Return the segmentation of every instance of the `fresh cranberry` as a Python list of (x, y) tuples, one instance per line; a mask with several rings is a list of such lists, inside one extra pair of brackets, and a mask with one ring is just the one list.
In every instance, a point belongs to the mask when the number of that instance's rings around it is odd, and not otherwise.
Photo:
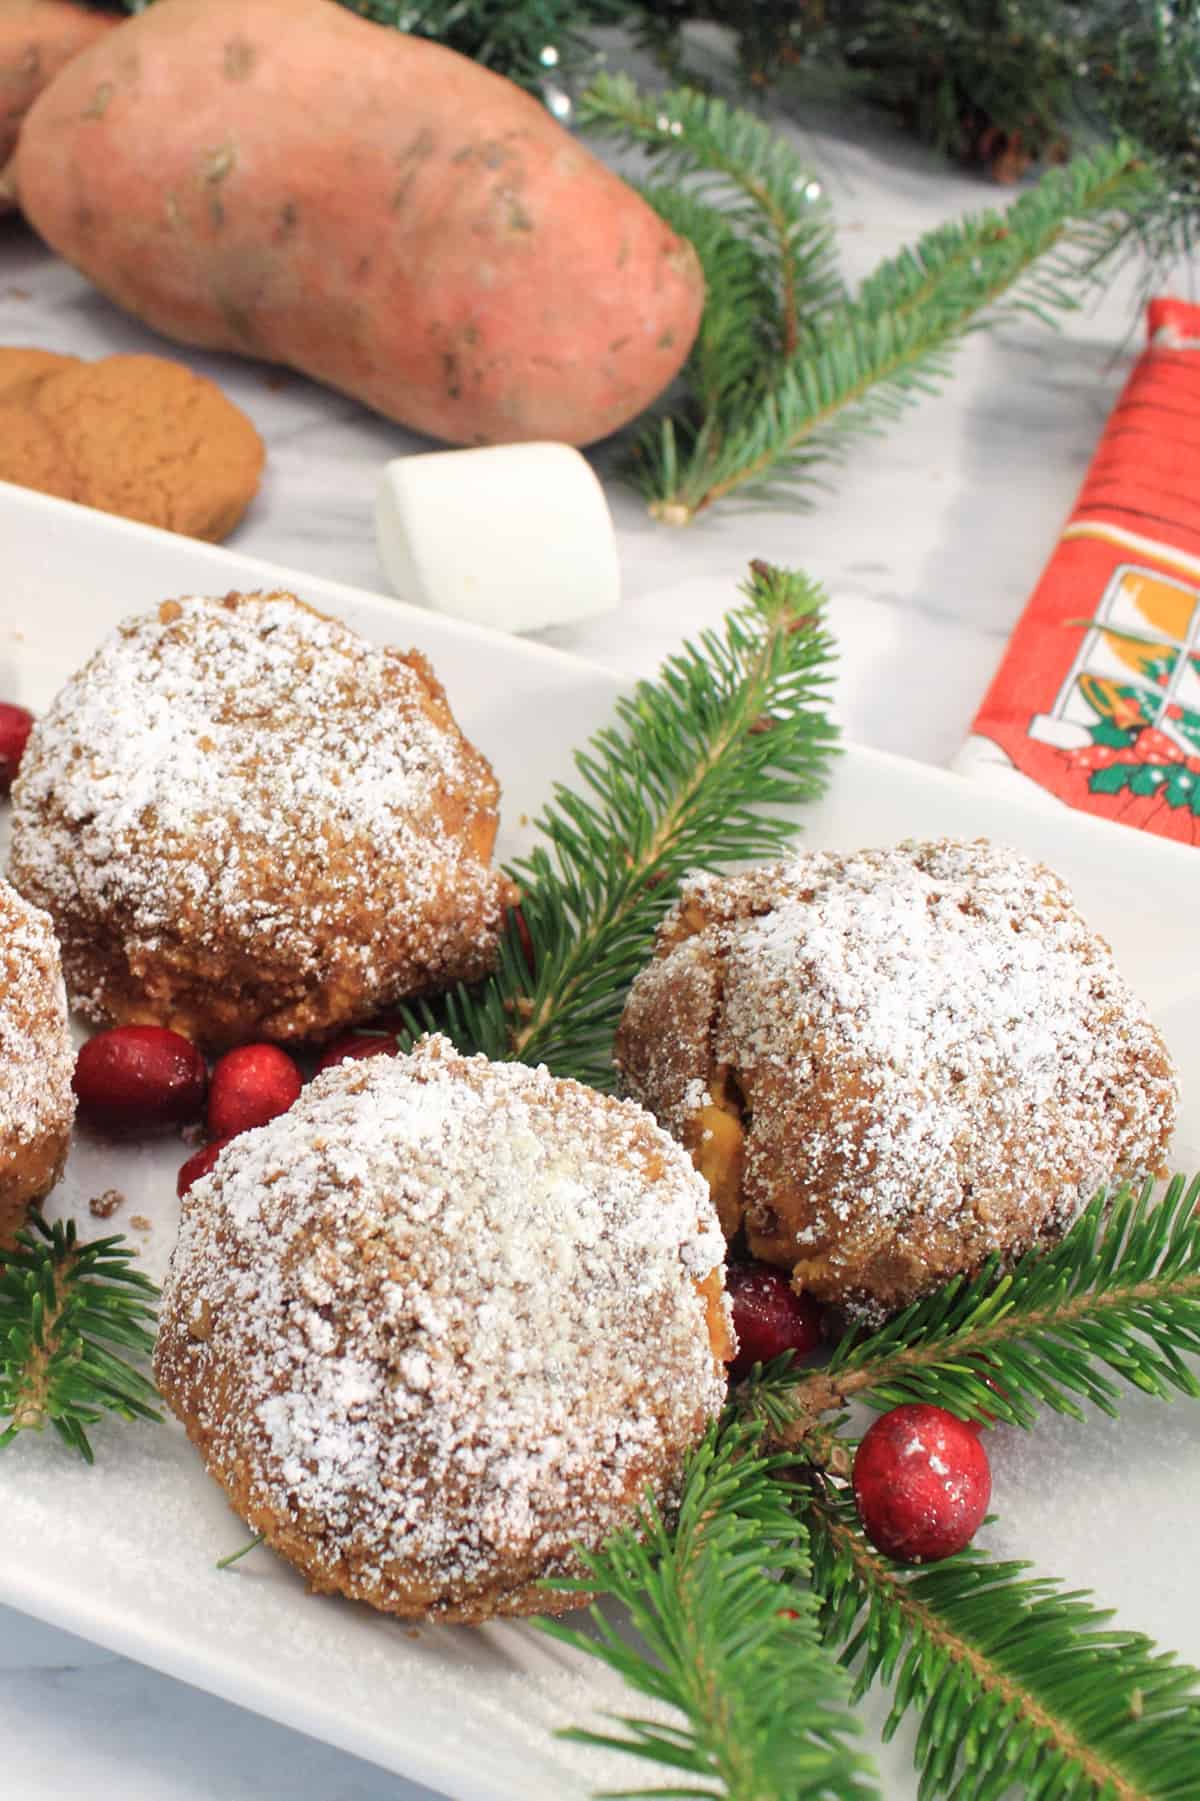
[(194, 1184), (210, 1171), (224, 1147), (232, 1140), (228, 1136), (216, 1140), (205, 1146), (182, 1164), (177, 1175), (177, 1194), (181, 1199)]
[(865, 1534), (877, 1548), (893, 1558), (913, 1564), (938, 1561), (964, 1549), (984, 1519), (991, 1493), (990, 1464), (977, 1431), (945, 1410), (930, 1404), (906, 1404), (893, 1409), (874, 1421), (858, 1447), (853, 1468), (853, 1486), (859, 1515)]
[(27, 709), (11, 703), (0, 702), (0, 793), (6, 792), (17, 774), (26, 743), (34, 722), (34, 717)]
[(85, 1043), (78, 1053), (73, 1082), (81, 1116), (88, 1124), (105, 1133), (123, 1136), (167, 1129), (195, 1119), (202, 1110), (207, 1082), (206, 1062), (198, 1049), (180, 1034), (159, 1026), (133, 1025), (100, 1032)]
[(280, 1048), (267, 1044), (251, 1044), (234, 1049), (223, 1056), (214, 1067), (210, 1084), (207, 1119), (211, 1138), (228, 1138), (266, 1123), (289, 1109), (299, 1095), (303, 1084), (300, 1070), (290, 1056)]
[(345, 1061), (366, 1059), (379, 1055), (396, 1055), (399, 1051), (399, 1041), (394, 1034), (348, 1034), (331, 1042), (322, 1055), (316, 1067), (316, 1075), (337, 1066)]
[(729, 1369), (731, 1379), (738, 1380), (748, 1374), (756, 1362), (765, 1363), (787, 1352), (802, 1354), (813, 1350), (821, 1342), (821, 1310), (811, 1296), (794, 1292), (785, 1273), (764, 1264), (733, 1264), (727, 1271), (726, 1282), (739, 1349)]

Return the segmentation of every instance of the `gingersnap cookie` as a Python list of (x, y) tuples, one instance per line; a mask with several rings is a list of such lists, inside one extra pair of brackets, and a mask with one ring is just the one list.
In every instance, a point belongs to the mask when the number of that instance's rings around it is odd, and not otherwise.
[(80, 366), (81, 359), (71, 355), (51, 352), (36, 348), (0, 346), (0, 406), (23, 406), (41, 384), (51, 376), (72, 367)]
[(58, 1182), (68, 1151), (75, 1104), (71, 1084), (74, 1061), (59, 954), (50, 920), (0, 878), (0, 1248), (12, 1244), (30, 1203), (40, 1199)]
[(410, 1056), (344, 1063), (315, 1079), (285, 1116), (233, 1140), (188, 1194), (163, 1298), (155, 1365), (157, 1383), (237, 1511), (322, 1592), (336, 1591), (394, 1614), (470, 1622), (579, 1605), (540, 1587), (547, 1578), (582, 1575), (574, 1545), (595, 1549), (635, 1518), (648, 1486), (666, 1509), (676, 1500), (685, 1457), (723, 1405), (731, 1333), (723, 1286), (723, 1239), (704, 1184), (681, 1149), (640, 1109), (538, 1069), (459, 1056), (444, 1038), (430, 1038)]
[(984, 1262), (1056, 1236), (1108, 1180), (1156, 1171), (1163, 1162), (1178, 1103), (1175, 1072), (1160, 1035), (1118, 971), (1108, 945), (1085, 925), (1065, 884), (1042, 865), (988, 843), (945, 840), (843, 856), (820, 852), (724, 879), (698, 875), (686, 885), (627, 1001), (615, 1048), (625, 1088), (690, 1148), (709, 1180), (727, 1236), (743, 1232), (754, 1255), (791, 1270), (797, 1287), (854, 1313), (882, 1316)]
[(62, 454), (59, 437), (31, 409), (28, 403), (4, 404), (0, 398), (0, 481), (9, 481), (62, 499), (75, 500), (77, 496), (73, 474)]
[(40, 430), (50, 434), (57, 451), (51, 486), (42, 473), (42, 458), (32, 458), (19, 439), (10, 445), (0, 432), (0, 478), (73, 498), (79, 503), (215, 543), (229, 535), (257, 490), (266, 453), (254, 426), (214, 383), (171, 360), (145, 355), (118, 355), (62, 369), (39, 381), (23, 402)]
[(489, 863), (497, 827), (498, 787), (489, 765), (458, 729), (440, 683), (421, 654), (376, 647), (285, 593), (174, 600), (119, 627), (34, 724), (13, 789), (11, 872), (16, 887), (55, 919), (72, 1003), (97, 1023), (160, 1023), (213, 1050), (253, 1039), (321, 1039), (409, 995), (480, 978), (492, 966), (512, 885)]

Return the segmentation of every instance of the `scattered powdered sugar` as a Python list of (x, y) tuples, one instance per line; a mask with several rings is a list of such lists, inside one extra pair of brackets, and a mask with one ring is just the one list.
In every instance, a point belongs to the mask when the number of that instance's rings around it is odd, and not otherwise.
[(705, 1186), (679, 1148), (638, 1108), (528, 1068), (459, 1057), (443, 1039), (430, 1039), (411, 1056), (345, 1064), (317, 1078), (287, 1115), (234, 1141), (188, 1195), (164, 1299), (157, 1369), (166, 1395), (197, 1432), (211, 1470), (257, 1523), (268, 1517), (309, 1541), (304, 1563), (316, 1580), (409, 1612), (485, 1610), (539, 1577), (569, 1568), (573, 1540), (597, 1545), (629, 1517), (647, 1481), (669, 1499), (683, 1455), (724, 1401), (699, 1283), (720, 1269), (725, 1247)]
[(75, 1109), (71, 1083), (75, 1055), (68, 1028), (66, 999), (55, 938), (48, 915), (26, 902), (0, 878), (0, 1184), (22, 1152), (69, 1127)]
[(376, 647), (285, 593), (180, 599), (124, 624), (65, 687), (34, 729), (14, 791), (12, 870), (21, 891), (56, 914), (73, 994), (76, 943), (111, 931), (131, 967), (180, 941), (221, 958), (234, 949), (328, 984), (351, 969), (357, 983), (384, 982), (400, 939), (424, 972), (461, 953), (465, 920), (495, 937), (505, 885), (485, 859), (494, 829), (497, 787), (485, 760), (460, 736), (435, 678), (419, 656)]
[(1060, 1225), (1105, 1178), (1155, 1168), (1163, 1159), (1178, 1097), (1174, 1072), (1149, 1016), (1118, 973), (1109, 949), (1082, 921), (1064, 884), (1043, 867), (988, 843), (944, 841), (841, 856), (821, 852), (725, 879), (692, 877), (662, 931), (659, 957), (637, 978), (628, 1016), (648, 1039), (668, 1012), (686, 1025), (690, 1013), (678, 994), (702, 993), (706, 1014), (697, 1042), (648, 1050), (630, 1088), (675, 1130), (710, 1072), (732, 1068), (745, 1106), (747, 1223), (778, 1257), (815, 1276), (870, 1283), (883, 1258), (901, 1287), (900, 1262), (929, 1256), (932, 1274), (952, 1274), (958, 1234), (965, 1234), (967, 1261), (1035, 1236), (1056, 1214)]

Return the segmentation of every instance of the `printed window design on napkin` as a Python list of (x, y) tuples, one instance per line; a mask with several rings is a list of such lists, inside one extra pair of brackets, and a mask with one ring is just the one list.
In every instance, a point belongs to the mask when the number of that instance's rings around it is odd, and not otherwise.
[(1036, 589), (980, 710), (958, 767), (985, 777), (1016, 772), (1070, 805), (1186, 842), (1200, 843), (1200, 307), (1159, 300), (1150, 307), (1150, 347), (1139, 360), (1107, 427), (1066, 529)]
[(1117, 568), (1050, 713), (1032, 716), (1028, 737), (1064, 750), (1073, 769), (1090, 773), (1089, 793), (1165, 798), (1166, 805), (1200, 811), (1200, 782), (1191, 764), (1200, 756), (1200, 589), (1162, 577), (1151, 570), (1126, 564)]

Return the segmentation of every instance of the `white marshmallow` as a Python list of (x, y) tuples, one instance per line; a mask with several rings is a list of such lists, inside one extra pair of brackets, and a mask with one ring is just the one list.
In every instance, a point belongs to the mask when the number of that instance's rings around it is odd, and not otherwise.
[(616, 609), (620, 596), (620, 572), (612, 518), (600, 483), (584, 457), (574, 448), (555, 442), (536, 442), (421, 454), (393, 460), (384, 468), (376, 500), (377, 547), (388, 578), (399, 598), (477, 624), (515, 633), (592, 617)]

